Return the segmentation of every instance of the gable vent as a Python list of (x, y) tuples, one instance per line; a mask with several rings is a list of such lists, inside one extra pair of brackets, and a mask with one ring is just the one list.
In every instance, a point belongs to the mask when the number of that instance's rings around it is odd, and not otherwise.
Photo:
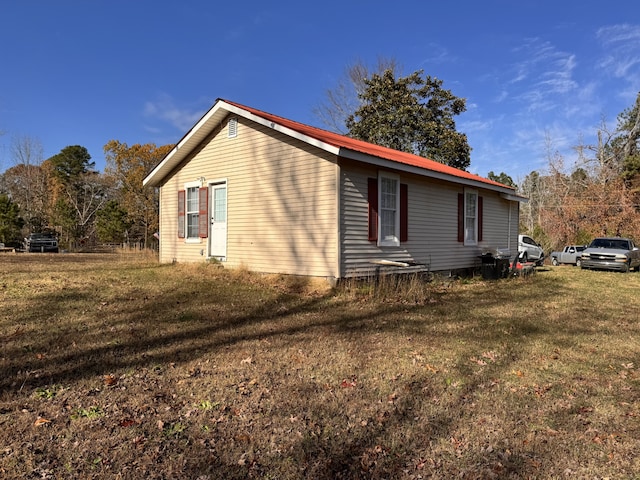
[(238, 123), (237, 118), (230, 118), (228, 124), (228, 138), (235, 138), (237, 135)]

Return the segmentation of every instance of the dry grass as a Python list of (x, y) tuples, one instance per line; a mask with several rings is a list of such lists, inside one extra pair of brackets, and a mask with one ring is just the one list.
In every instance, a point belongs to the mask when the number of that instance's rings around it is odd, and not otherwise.
[(389, 478), (633, 478), (640, 469), (639, 308), (640, 275), (585, 271), (569, 267), (547, 268), (526, 279), (387, 284), (373, 288), (354, 283), (335, 291), (287, 277), (260, 277), (244, 271), (230, 272), (213, 264), (160, 266), (152, 259), (129, 255), (24, 255), (0, 256), (0, 478), (274, 478), (282, 479)]

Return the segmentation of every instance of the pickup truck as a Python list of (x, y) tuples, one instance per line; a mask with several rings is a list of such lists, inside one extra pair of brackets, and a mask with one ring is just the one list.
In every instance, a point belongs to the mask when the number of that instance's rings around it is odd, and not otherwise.
[(32, 233), (24, 239), (24, 248), (26, 252), (51, 252), (56, 253), (59, 251), (57, 238), (52, 233)]
[(599, 238), (595, 238), (582, 253), (581, 269), (598, 269), (615, 270), (623, 272), (628, 272), (634, 269), (637, 271), (640, 270), (640, 248), (636, 246), (631, 239), (618, 237), (603, 237)]
[(586, 249), (586, 245), (570, 245), (564, 247), (563, 251), (558, 251), (552, 252), (550, 256), (552, 264), (556, 266), (560, 264), (570, 264), (578, 266), (581, 266), (581, 260), (582, 252)]

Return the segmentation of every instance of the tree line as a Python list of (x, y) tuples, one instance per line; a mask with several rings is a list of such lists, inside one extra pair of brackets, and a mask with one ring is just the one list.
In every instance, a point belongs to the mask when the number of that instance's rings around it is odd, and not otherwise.
[(86, 148), (78, 145), (67, 146), (57, 154), (45, 160), (41, 156), (42, 149), (37, 141), (27, 136), (13, 141), (11, 148), (15, 165), (0, 175), (0, 242), (19, 247), (23, 237), (32, 232), (51, 232), (58, 236), (61, 248), (73, 250), (98, 243), (134, 244), (147, 248), (155, 246), (153, 234), (158, 230), (158, 189), (142, 187), (142, 178), (172, 149), (172, 145), (159, 146), (149, 144), (129, 146), (116, 140), (109, 141), (104, 147), (106, 167), (104, 172), (98, 172)]
[(618, 236), (629, 237), (640, 243), (640, 92), (633, 105), (618, 115), (616, 128), (612, 130), (603, 124), (596, 131), (597, 144), (593, 145), (579, 145), (575, 147), (575, 157), (570, 161), (552, 149), (548, 141), (547, 168), (544, 172), (534, 171), (528, 174), (518, 188), (520, 193), (529, 199), (528, 203), (521, 205), (521, 230), (532, 235), (550, 251), (567, 244), (587, 244), (596, 236)]
[[(142, 186), (142, 180), (174, 145), (135, 144), (131, 146), (113, 139), (105, 145), (106, 167), (104, 173), (97, 172), (86, 148), (76, 145), (67, 147), (53, 157), (42, 161), (37, 142), (27, 137), (13, 143), (12, 150), (15, 164), (0, 176), (0, 243), (18, 242), (26, 232), (53, 230), (60, 239), (61, 247), (72, 249), (97, 242), (135, 243), (145, 247), (154, 247), (154, 234), (158, 228), (158, 189)], [(625, 235), (640, 241), (640, 154), (638, 148), (640, 133), (640, 93), (635, 104), (620, 114), (615, 130), (609, 131), (605, 124), (597, 132), (598, 144), (576, 146), (576, 158), (570, 163), (548, 145), (546, 171), (532, 171), (518, 186), (506, 172), (487, 174), (488, 178), (513, 187), (530, 201), (521, 205), (520, 230), (533, 236), (549, 250), (567, 243), (586, 243), (597, 235)], [(334, 89), (326, 91), (326, 100), (315, 109), (316, 116), (328, 129), (376, 144), (419, 155), (465, 170), (470, 166), (471, 150), (465, 134), (457, 131), (455, 117), (466, 111), (466, 101), (444, 88), (442, 80), (426, 75), (420, 70), (403, 77), (395, 60), (381, 60), (373, 71), (359, 61), (350, 67)]]

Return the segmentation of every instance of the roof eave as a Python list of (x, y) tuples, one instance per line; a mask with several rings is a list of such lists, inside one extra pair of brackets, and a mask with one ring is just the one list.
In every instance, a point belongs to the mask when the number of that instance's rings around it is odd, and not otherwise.
[[(385, 168), (393, 169), (422, 176), (460, 184), (467, 186), (495, 191), (501, 193), (504, 197), (514, 201), (523, 201), (515, 198), (518, 197), (515, 193), (513, 188), (496, 184), (489, 183), (480, 179), (476, 180), (462, 177), (407, 164), (393, 160), (383, 158), (344, 148), (340, 148), (340, 156), (342, 157), (363, 162)], [(521, 200), (525, 197), (519, 197)]]
[(526, 202), (526, 198), (517, 195), (512, 187), (506, 186), (463, 171), (458, 175), (437, 169), (431, 169), (409, 163), (364, 152), (322, 140), (306, 133), (281, 124), (271, 118), (266, 118), (244, 108), (240, 105), (235, 105), (219, 98), (215, 103), (187, 133), (153, 170), (143, 179), (143, 186), (159, 186), (165, 177), (169, 174), (220, 125), (229, 114), (237, 115), (287, 136), (298, 140), (332, 154), (385, 168), (393, 169), (429, 178), (438, 179), (463, 185), (495, 191), (499, 193), (504, 198), (511, 201)]
[(159, 186), (166, 175), (170, 172), (210, 133), (221, 120), (219, 113), (224, 102), (217, 101), (200, 119), (182, 138), (168, 154), (163, 159), (143, 180), (143, 186)]

